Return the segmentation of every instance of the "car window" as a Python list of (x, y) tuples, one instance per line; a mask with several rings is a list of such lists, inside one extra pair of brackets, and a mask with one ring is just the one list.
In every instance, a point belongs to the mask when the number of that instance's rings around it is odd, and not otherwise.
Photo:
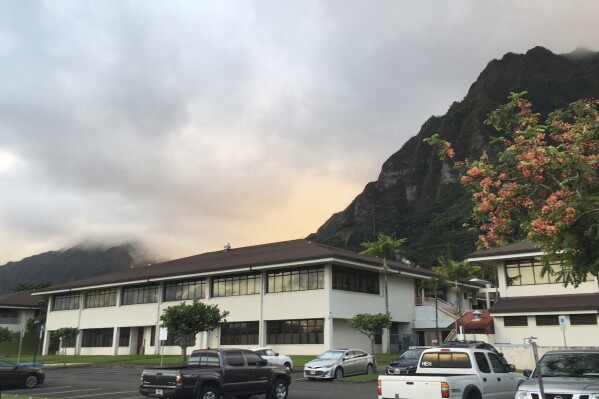
[(472, 368), (468, 353), (458, 352), (430, 352), (424, 354), (420, 362), (420, 367), (425, 368)]
[(508, 369), (502, 360), (494, 353), (488, 353), (489, 359), (491, 363), (494, 372), (497, 373), (506, 373), (510, 371)]
[(481, 352), (477, 352), (474, 354), (479, 370), (484, 373), (490, 373), (491, 369), (488, 361), (484, 353)]
[(241, 352), (227, 352), (226, 355), (227, 363), (229, 366), (233, 366), (237, 367), (245, 365), (244, 364)]
[(12, 368), (14, 367), (14, 364), (3, 359), (0, 359), (0, 367), (7, 368), (5, 367)]
[(218, 354), (215, 353), (202, 352), (198, 353), (191, 353), (188, 364), (192, 366), (219, 366), (220, 365)]
[(252, 365), (252, 366), (257, 364), (263, 360), (258, 354), (252, 352), (248, 352), (245, 354), (246, 360), (248, 365)]
[(595, 353), (553, 353), (544, 355), (540, 362), (543, 377), (548, 376), (572, 376), (595, 377), (599, 376), (599, 354)]
[(277, 356), (276, 352), (271, 349), (268, 349), (264, 351), (264, 354), (268, 356)]
[(357, 350), (358, 351), (354, 351), (355, 357), (363, 357), (367, 355), (365, 352)]

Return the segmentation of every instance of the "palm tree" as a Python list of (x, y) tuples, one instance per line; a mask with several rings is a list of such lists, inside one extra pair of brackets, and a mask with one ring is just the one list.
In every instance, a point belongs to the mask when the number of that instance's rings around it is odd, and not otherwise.
[(436, 278), (434, 277), (427, 280), (422, 281), (423, 287), (430, 290), (434, 293), (435, 305), (435, 333), (437, 344), (441, 342), (439, 334), (438, 313), (438, 290), (447, 287), (448, 285), (445, 279), (441, 278)]
[(460, 286), (457, 282), (468, 280), (477, 276), (481, 270), (480, 266), (475, 266), (470, 264), (466, 261), (455, 261), (449, 258), (441, 257), (438, 260), (441, 266), (433, 267), (433, 271), (434, 271), (446, 277), (448, 281), (452, 281), (454, 283), (457, 294), (457, 299), (456, 303), (458, 310), (458, 317), (456, 318), (455, 325), (456, 333), (458, 333), (458, 321), (462, 316), (462, 307), (461, 309), (462, 294)]
[[(361, 244), (365, 249), (359, 254), (381, 257), (383, 260), (383, 265), (381, 271), (384, 275), (384, 286), (385, 308), (386, 314), (390, 316), (388, 298), (388, 288), (387, 271), (388, 273), (387, 258), (390, 257), (395, 258), (398, 249), (406, 240), (407, 238), (397, 239), (379, 232), (376, 241), (363, 243)], [(390, 337), (387, 333), (387, 353), (390, 353)]]

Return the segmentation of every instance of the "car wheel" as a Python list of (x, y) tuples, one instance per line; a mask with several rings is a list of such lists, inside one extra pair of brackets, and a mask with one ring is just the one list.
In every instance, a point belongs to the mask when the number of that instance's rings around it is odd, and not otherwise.
[(220, 396), (218, 390), (215, 388), (211, 386), (205, 386), (200, 392), (200, 393), (197, 398), (200, 399), (216, 399)]
[(368, 364), (366, 370), (366, 374), (373, 374), (374, 372), (374, 368), (372, 364)]
[(342, 368), (340, 367), (338, 367), (335, 371), (334, 375), (335, 379), (339, 379), (343, 378), (344, 374), (344, 372)]
[(34, 374), (28, 374), (25, 379), (24, 382), (24, 386), (27, 388), (33, 388), (38, 385), (38, 381), (39, 383), (38, 377)]
[(271, 394), (266, 398), (273, 399), (286, 399), (288, 395), (288, 383), (281, 379), (277, 379), (271, 391)]
[(290, 372), (292, 370), (291, 365), (289, 362), (285, 362), (284, 365)]

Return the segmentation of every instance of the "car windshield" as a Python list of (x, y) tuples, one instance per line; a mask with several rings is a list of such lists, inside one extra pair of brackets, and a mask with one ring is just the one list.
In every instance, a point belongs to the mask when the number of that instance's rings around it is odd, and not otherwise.
[(540, 360), (540, 367), (543, 377), (591, 377), (595, 378), (599, 376), (599, 353), (556, 353), (554, 354), (547, 354)]
[(323, 353), (317, 358), (322, 359), (324, 359), (337, 360), (342, 358), (344, 352), (342, 351), (328, 351)]
[(414, 350), (408, 350), (402, 354), (399, 358), (400, 359), (411, 359), (409, 360), (415, 359), (419, 359), (420, 355), (421, 355), (422, 351)]

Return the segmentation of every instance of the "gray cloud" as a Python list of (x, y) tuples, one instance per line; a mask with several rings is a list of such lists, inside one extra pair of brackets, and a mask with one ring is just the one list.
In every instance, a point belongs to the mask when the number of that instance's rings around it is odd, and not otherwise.
[(539, 44), (561, 54), (582, 46), (599, 51), (599, 26), (594, 22), (599, 6), (594, 0), (552, 1), (372, 1), (152, 1), (55, 2), (10, 0), (0, 3), (0, 155), (0, 241), (3, 247), (0, 263), (94, 238), (114, 240), (139, 239), (163, 256), (184, 256), (217, 248), (229, 240), (236, 246), (302, 237), (317, 229), (329, 215), (344, 208), (378, 173), (384, 160), (403, 145), (429, 116), (443, 114), (453, 101), (460, 100), (488, 62), (508, 52), (524, 52)]

